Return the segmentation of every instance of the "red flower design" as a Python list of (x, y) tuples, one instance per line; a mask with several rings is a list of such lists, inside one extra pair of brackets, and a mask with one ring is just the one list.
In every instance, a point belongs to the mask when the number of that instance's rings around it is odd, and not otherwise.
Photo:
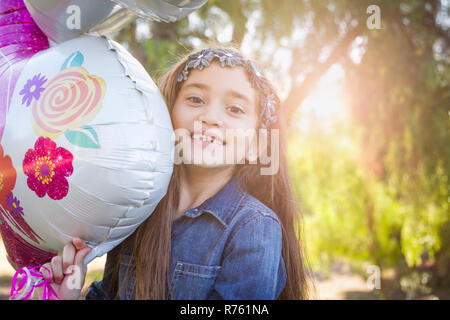
[(16, 171), (12, 163), (11, 159), (8, 155), (4, 156), (3, 148), (0, 144), (0, 203), (5, 209), (7, 206), (7, 196), (11, 193), (14, 188), (16, 181)]
[[(8, 155), (4, 156), (4, 152), (2, 147), (0, 144), (0, 222), (5, 223), (8, 221), (16, 228), (25, 235), (29, 237), (33, 242), (39, 243), (39, 239), (43, 240), (32, 230), (22, 215), (12, 214), (8, 208), (15, 209), (11, 207), (12, 189), (13, 191), (16, 181), (16, 172), (11, 159)], [(3, 233), (4, 229), (1, 229), (3, 239), (5, 236)], [(23, 213), (23, 208), (21, 208), (21, 212)], [(21, 238), (18, 234), (15, 236)]]
[(61, 147), (57, 147), (56, 143), (49, 138), (39, 137), (35, 144), (34, 149), (30, 149), (26, 152), (23, 164), (23, 171), (28, 176), (27, 183), (28, 187), (35, 192), (38, 197), (44, 197), (47, 193), (52, 200), (59, 200), (63, 198), (67, 195), (69, 187), (66, 177), (72, 176), (73, 170), (72, 166), (73, 156), (69, 151)]

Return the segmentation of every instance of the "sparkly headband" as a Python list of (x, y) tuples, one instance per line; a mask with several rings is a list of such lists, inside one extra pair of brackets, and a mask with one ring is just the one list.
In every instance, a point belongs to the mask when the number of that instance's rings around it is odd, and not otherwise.
[(222, 67), (232, 67), (241, 66), (246, 70), (249, 76), (252, 87), (259, 91), (261, 104), (261, 110), (260, 114), (263, 128), (269, 128), (271, 123), (275, 122), (278, 118), (275, 114), (275, 107), (277, 103), (276, 96), (268, 84), (268, 80), (266, 79), (253, 61), (244, 59), (241, 55), (231, 50), (223, 49), (206, 49), (188, 56), (188, 61), (178, 77), (176, 81), (181, 82), (187, 80), (189, 74), (189, 70), (193, 68), (196, 69), (201, 70), (205, 67), (209, 67), (213, 59), (218, 59)]

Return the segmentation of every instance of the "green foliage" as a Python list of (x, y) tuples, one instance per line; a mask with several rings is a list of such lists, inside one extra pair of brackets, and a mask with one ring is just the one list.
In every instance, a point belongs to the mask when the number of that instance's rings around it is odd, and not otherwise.
[[(378, 184), (376, 194), (382, 198), (374, 198), (375, 209), (383, 205), (382, 199), (388, 199), (392, 209), (382, 213), (383, 218), (376, 224), (377, 235), (394, 234), (406, 263), (409, 267), (420, 266), (425, 260), (434, 259), (435, 254), (449, 245), (442, 242), (443, 227), (450, 220), (448, 171), (450, 172), (450, 144), (448, 108), (450, 104), (448, 89), (449, 60), (438, 59), (433, 47), (441, 37), (430, 30), (425, 31), (418, 17), (425, 19), (431, 14), (420, 5), (421, 1), (409, 1), (409, 19), (417, 23), (409, 25), (396, 25), (391, 21), (390, 27), (380, 31), (375, 37), (369, 33), (367, 51), (359, 65), (348, 65), (347, 90), (353, 93), (350, 105), (353, 117), (352, 125), (360, 128), (358, 137), (360, 145), (370, 150), (364, 154), (367, 171), (375, 174)], [(400, 263), (397, 251), (385, 251), (388, 246), (385, 236), (377, 239), (381, 257), (383, 261)], [(446, 42), (440, 42), (445, 49)], [(437, 264), (445, 262), (438, 259)], [(372, 168), (381, 168), (378, 172)], [(379, 222), (391, 222), (387, 224)]]
[(426, 295), (427, 299), (433, 300), (437, 298), (435, 295), (428, 296), (432, 291), (430, 284), (432, 275), (428, 272), (420, 272), (414, 271), (409, 274), (402, 277), (400, 283), (402, 290), (407, 293), (406, 299), (412, 299), (425, 296)]
[(158, 78), (164, 74), (170, 67), (172, 65), (178, 61), (180, 57), (184, 56), (187, 51), (184, 47), (177, 43), (169, 40), (161, 39), (150, 39), (145, 42), (145, 48), (148, 57), (147, 62), (146, 69), (149, 70), (150, 75), (155, 78)]
[(368, 194), (362, 174), (352, 159), (352, 151), (344, 147), (336, 134), (327, 134), (324, 130), (292, 135), (289, 144), (289, 151), (288, 155), (291, 169), (291, 175), (294, 186), (304, 210), (304, 234), (308, 251), (308, 255), (314, 269), (327, 269), (331, 261), (340, 257), (347, 257), (356, 261), (367, 261), (370, 257), (370, 239), (366, 215)]
[[(291, 110), (299, 106), (325, 71), (319, 57), (324, 52), (337, 49), (350, 33), (353, 37), (341, 54), (330, 55), (329, 65), (340, 63), (345, 70), (348, 119), (327, 131), (319, 120), (312, 119), (308, 131), (292, 128), (289, 139), (289, 158), (292, 180), (304, 214), (304, 234), (309, 256), (315, 269), (327, 269), (333, 259), (345, 258), (358, 265), (368, 262), (385, 267), (394, 267), (403, 277), (404, 291), (424, 291), (423, 274), (415, 270), (427, 263), (432, 266), (430, 282), (448, 283), (450, 266), (450, 184), (449, 180), (450, 164), (450, 53), (450, 35), (448, 28), (438, 23), (439, 17), (449, 17), (449, 13), (440, 0), (282, 0), (211, 0), (194, 14), (197, 24), (185, 19), (175, 24), (151, 23), (152, 38), (138, 42), (134, 39), (135, 29), (125, 29), (117, 39), (130, 44), (130, 49), (138, 56), (144, 51), (146, 58), (144, 63), (152, 76), (157, 77), (188, 50), (218, 39), (232, 26), (231, 42), (245, 47), (250, 55), (258, 60), (288, 97), (298, 95), (301, 99), (287, 99), (297, 104)], [(381, 8), (382, 30), (368, 30), (366, 26), (368, 5), (377, 5)], [(355, 37), (363, 40), (361, 62), (355, 63), (349, 55)], [(277, 55), (281, 47), (293, 61), (286, 70)]]

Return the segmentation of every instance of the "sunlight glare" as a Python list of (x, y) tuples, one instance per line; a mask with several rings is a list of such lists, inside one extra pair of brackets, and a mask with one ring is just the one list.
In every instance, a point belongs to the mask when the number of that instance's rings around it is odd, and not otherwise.
[(313, 120), (318, 121), (325, 126), (331, 125), (337, 121), (343, 119), (345, 114), (344, 84), (345, 72), (341, 65), (336, 64), (331, 67), (329, 71), (325, 74), (309, 97), (305, 99), (300, 109), (300, 127), (306, 129)]

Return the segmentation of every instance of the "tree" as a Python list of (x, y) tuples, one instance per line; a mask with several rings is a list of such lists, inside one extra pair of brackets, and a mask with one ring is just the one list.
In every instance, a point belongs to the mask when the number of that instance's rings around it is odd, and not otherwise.
[[(303, 209), (317, 228), (312, 245), (318, 254), (323, 251), (361, 261), (368, 259), (381, 266), (393, 266), (405, 274), (429, 262), (432, 267), (433, 281), (444, 283), (450, 267), (450, 253), (445, 248), (450, 245), (449, 177), (450, 167), (449, 105), (450, 58), (449, 5), (439, 0), (282, 0), (210, 0), (206, 5), (186, 19), (173, 24), (150, 22), (151, 38), (140, 40), (136, 38), (137, 31), (145, 22), (140, 21), (123, 30), (118, 36), (145, 65), (152, 75), (158, 76), (183, 53), (208, 42), (220, 40), (227, 44), (235, 44), (257, 60), (282, 92), (283, 108), (291, 120), (319, 81), (332, 65), (339, 64), (345, 69), (346, 91), (350, 93), (351, 124), (339, 129), (335, 137), (328, 137), (320, 130), (301, 137), (295, 127), (291, 126), (291, 144), (302, 145), (304, 154), (291, 153), (292, 175)], [(372, 14), (366, 10), (372, 5), (380, 7), (381, 28), (370, 30), (366, 23)], [(345, 151), (335, 143), (338, 135), (344, 135), (358, 146), (356, 152)], [(286, 59), (288, 69), (280, 68), (280, 51)], [(352, 230), (356, 230), (353, 239), (344, 238)], [(359, 52), (359, 59), (354, 58), (354, 52)]]

